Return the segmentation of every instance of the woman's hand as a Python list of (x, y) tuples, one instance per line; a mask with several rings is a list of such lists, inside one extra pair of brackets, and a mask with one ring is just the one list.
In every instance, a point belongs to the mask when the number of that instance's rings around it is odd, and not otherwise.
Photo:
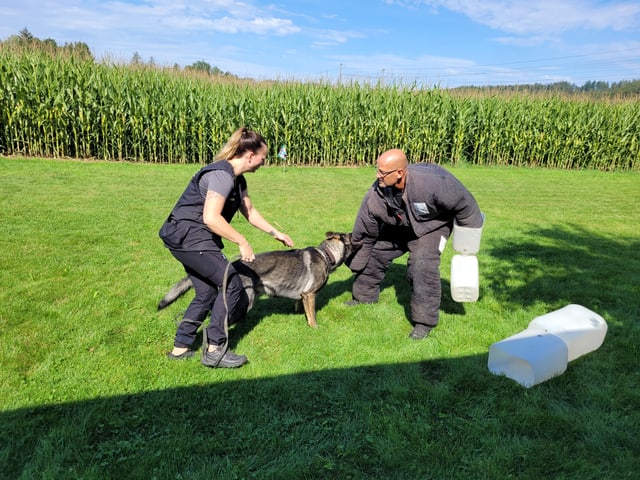
[(295, 245), (289, 236), (283, 233), (276, 230), (274, 230), (271, 234), (274, 238), (284, 244), (285, 246), (292, 247)]
[(241, 260), (251, 262), (255, 259), (255, 255), (252, 248), (246, 239), (242, 238), (244, 239), (238, 243), (238, 245), (240, 252)]

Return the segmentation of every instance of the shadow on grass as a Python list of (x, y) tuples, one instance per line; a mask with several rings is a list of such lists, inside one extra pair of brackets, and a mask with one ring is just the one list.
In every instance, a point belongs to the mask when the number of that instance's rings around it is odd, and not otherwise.
[[(623, 321), (639, 317), (640, 293), (640, 242), (636, 239), (617, 239), (588, 231), (580, 227), (567, 225), (555, 228), (532, 229), (516, 240), (495, 240), (481, 252), (481, 302), (484, 295), (491, 296), (506, 308), (520, 309), (542, 304), (548, 312), (575, 302), (611, 319)], [(294, 302), (288, 299), (260, 297), (245, 321), (235, 326), (230, 342), (232, 348), (266, 316), (276, 313), (296, 316), (304, 324), (304, 313), (295, 313)], [(405, 318), (410, 319), (410, 291), (406, 278), (406, 265), (394, 263), (390, 266), (380, 289), (394, 288), (397, 302), (405, 309)], [(328, 302), (351, 291), (352, 277), (335, 282), (330, 278), (328, 284), (317, 294), (316, 307), (318, 322), (322, 321), (322, 310)], [(449, 282), (443, 274), (442, 283), (441, 311), (455, 315), (465, 315), (465, 306), (451, 299)], [(440, 269), (446, 274), (448, 266), (443, 264)], [(629, 317), (620, 318), (620, 311)]]
[(542, 303), (554, 310), (572, 302), (583, 305), (602, 315), (609, 314), (614, 317), (617, 311), (636, 311), (636, 319), (640, 300), (640, 242), (637, 238), (629, 239), (620, 239), (595, 233), (576, 226), (567, 225), (554, 228), (532, 229), (525, 234), (525, 239), (516, 241), (495, 241), (485, 252), (485, 260), (490, 263), (483, 268), (484, 281), (482, 287), (504, 305), (513, 305), (519, 308)]
[[(552, 228), (532, 228), (516, 240), (495, 240), (485, 251), (481, 267), (481, 289), (491, 296), (505, 309), (521, 310), (530, 307), (544, 306), (542, 313), (553, 311), (570, 304), (579, 304), (604, 317), (609, 325), (604, 346), (608, 351), (608, 370), (606, 375), (625, 375), (633, 372), (630, 380), (636, 391), (639, 380), (636, 363), (640, 355), (640, 347), (637, 340), (640, 333), (640, 243), (637, 238), (622, 238), (586, 230), (580, 226), (563, 225)], [(636, 392), (633, 402), (640, 402), (640, 397)]]
[(639, 415), (635, 411), (625, 416), (607, 399), (602, 402), (602, 392), (616, 385), (600, 385), (587, 394), (582, 389), (591, 369), (602, 368), (607, 356), (594, 356), (591, 361), (572, 368), (561, 377), (528, 390), (505, 378), (495, 377), (487, 372), (485, 355), (469, 357), (309, 372), (264, 379), (230, 381), (4, 412), (0, 416), (0, 431), (3, 441), (0, 460), (0, 478), (252, 478), (295, 479), (306, 478), (461, 478), (563, 478), (628, 478), (639, 446), (633, 427)]
[[(631, 318), (637, 318), (640, 310), (640, 241), (636, 238), (622, 239), (593, 232), (576, 225), (564, 225), (553, 228), (536, 228), (528, 230), (516, 240), (501, 240), (497, 234), (491, 244), (483, 247), (480, 254), (481, 286), (480, 302), (483, 295), (491, 296), (503, 305), (521, 309), (532, 305), (543, 304), (551, 310), (573, 303), (581, 304), (602, 315), (609, 314), (613, 317), (620, 311), (628, 311)], [(394, 263), (390, 266), (381, 289), (394, 288), (398, 303), (404, 306), (407, 318), (409, 318), (410, 291), (406, 278), (406, 265)], [(453, 301), (450, 292), (450, 284), (447, 280), (449, 265), (441, 264), (442, 280), (441, 311), (455, 315), (465, 315), (464, 304)], [(324, 301), (351, 289), (351, 280), (328, 285), (324, 294)]]
[[(305, 322), (304, 312), (295, 310), (295, 302), (289, 299), (275, 298), (269, 298), (262, 296), (256, 302), (253, 309), (249, 313), (246, 320), (234, 326), (234, 332), (230, 339), (230, 346), (235, 346), (241, 338), (248, 334), (264, 317), (275, 313), (282, 314), (292, 314), (297, 313), (301, 322)], [(410, 289), (406, 277), (406, 265), (393, 263), (389, 268), (381, 285), (381, 292), (392, 287), (395, 291), (397, 302), (404, 308), (406, 320), (409, 324), (410, 313)], [(333, 299), (351, 292), (353, 278), (333, 282), (330, 278), (327, 284), (316, 296), (316, 306), (317, 320), (320, 324), (322, 320), (321, 310)], [(465, 311), (464, 305), (453, 300), (450, 294), (450, 284), (448, 280), (442, 278), (442, 287), (441, 310), (447, 313), (458, 315), (464, 315)]]
[[(0, 478), (262, 478), (269, 479), (332, 478), (473, 479), (518, 478), (524, 479), (557, 478), (575, 479), (630, 478), (636, 475), (640, 443), (636, 428), (640, 421), (637, 366), (639, 241), (616, 240), (573, 227), (529, 231), (525, 241), (495, 241), (483, 251), (483, 290), (501, 302), (519, 308), (542, 303), (551, 309), (576, 302), (607, 316), (610, 330), (599, 353), (575, 360), (562, 376), (526, 390), (511, 380), (490, 375), (486, 367), (486, 355), (307, 372), (255, 380), (238, 380), (0, 412)], [(240, 332), (247, 332), (267, 313), (293, 311), (293, 302), (280, 299), (261, 299)], [(399, 303), (408, 305), (404, 265), (392, 265), (383, 288), (395, 288)], [(319, 311), (332, 299), (350, 290), (350, 280), (331, 282), (318, 296)], [(456, 308), (448, 296), (448, 285), (443, 282), (443, 310)]]

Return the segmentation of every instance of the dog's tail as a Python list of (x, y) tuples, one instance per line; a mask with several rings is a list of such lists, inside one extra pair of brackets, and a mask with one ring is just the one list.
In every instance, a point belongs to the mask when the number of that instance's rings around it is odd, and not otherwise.
[(157, 307), (158, 311), (163, 309), (175, 301), (193, 287), (190, 277), (186, 276), (174, 285), (166, 295), (162, 298)]

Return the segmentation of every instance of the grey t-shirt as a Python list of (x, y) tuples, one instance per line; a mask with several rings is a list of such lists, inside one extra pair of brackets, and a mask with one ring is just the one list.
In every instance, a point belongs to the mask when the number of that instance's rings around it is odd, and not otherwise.
[(227, 171), (221, 170), (212, 170), (202, 175), (198, 183), (198, 187), (203, 199), (206, 199), (207, 191), (212, 191), (222, 196), (225, 200), (222, 215), (230, 223), (235, 214), (241, 206), (243, 195), (245, 195), (247, 190), (247, 185), (243, 175), (235, 177)]
[(210, 190), (219, 194), (226, 199), (234, 186), (234, 178), (229, 173), (222, 170), (213, 170), (203, 174), (199, 181), (199, 189), (203, 197), (206, 197), (207, 191)]

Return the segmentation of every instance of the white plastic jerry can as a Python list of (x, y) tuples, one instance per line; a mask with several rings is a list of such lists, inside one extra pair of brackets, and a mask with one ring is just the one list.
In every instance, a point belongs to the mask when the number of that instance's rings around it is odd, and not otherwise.
[(450, 286), (452, 299), (457, 302), (474, 302), (478, 300), (479, 296), (479, 270), (477, 257), (474, 255), (453, 255), (451, 263), (451, 271)]
[(603, 344), (607, 329), (607, 324), (603, 317), (580, 305), (570, 304), (560, 309), (535, 318), (531, 321), (528, 328), (539, 330), (552, 334), (562, 339), (568, 347), (568, 362), (599, 348)]
[(606, 321), (598, 314), (580, 305), (571, 304), (560, 309), (535, 318), (530, 323), (527, 329), (491, 345), (489, 350), (488, 367), (492, 373), (506, 376), (526, 387), (530, 387), (561, 374), (566, 370), (568, 362), (597, 349), (603, 344), (607, 329)]
[(451, 278), (450, 283), (452, 299), (457, 302), (475, 302), (479, 297), (479, 272), (478, 261), (476, 255), (480, 248), (480, 244), (485, 218), (484, 212), (482, 214), (483, 226), (477, 228), (463, 227), (454, 222), (452, 230), (453, 239), (452, 243), (452, 247), (456, 254), (452, 257), (451, 266)]
[(517, 382), (527, 388), (564, 373), (568, 363), (568, 350), (566, 345), (559, 337), (532, 329), (526, 329), (490, 346), (488, 364), (489, 371), (497, 375), (503, 375)]

